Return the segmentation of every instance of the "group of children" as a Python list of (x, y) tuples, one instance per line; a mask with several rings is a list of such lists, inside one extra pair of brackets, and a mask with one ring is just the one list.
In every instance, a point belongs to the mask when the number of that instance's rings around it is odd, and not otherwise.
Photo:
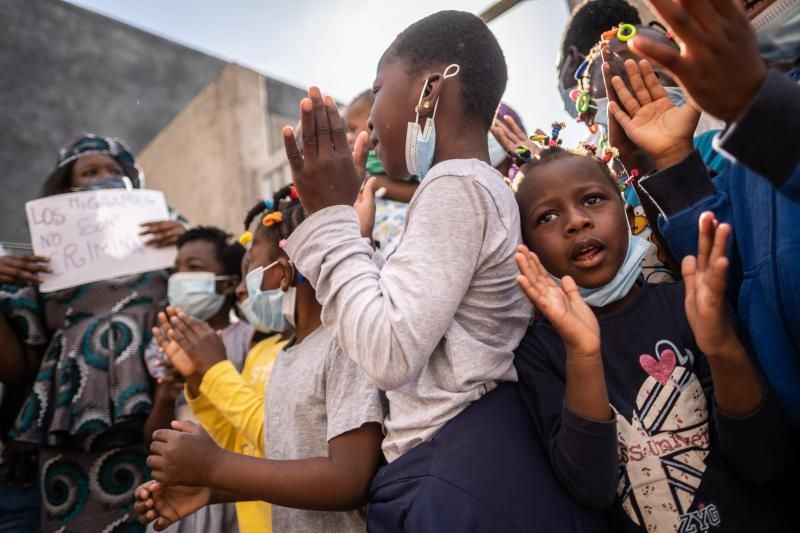
[[(381, 56), (372, 90), (357, 97), (341, 116), (333, 100), (313, 86), (300, 104), (300, 134), (287, 126), (282, 133), (294, 181), (246, 213), (240, 244), (216, 228), (198, 226), (180, 235), (174, 271), (168, 281), (169, 306), (160, 313), (144, 358), (157, 387), (145, 428), (152, 478), (137, 487), (134, 509), (141, 523), (157, 531), (228, 530), (234, 522), (242, 532), (572, 531), (793, 531), (800, 523), (787, 504), (800, 495), (794, 480), (800, 446), (800, 287), (794, 276), (800, 263), (800, 153), (792, 127), (800, 115), (797, 71), (766, 70), (748, 16), (738, 0), (682, 2), (651, 0), (672, 33), (623, 22), (604, 34), (577, 74), (582, 121), (588, 128), (603, 120), (606, 134), (570, 150), (562, 145), (561, 122), (527, 136), (509, 110), (497, 111), (508, 80), (503, 52), (488, 27), (475, 15), (456, 11), (438, 12), (407, 27)], [(658, 284), (643, 280), (643, 269), (652, 268), (652, 243), (641, 235), (630, 207), (635, 199), (648, 206), (647, 223), (681, 264)], [(711, 172), (692, 145), (701, 111), (726, 124), (714, 147), (732, 160)], [(786, 47), (780, 24), (800, 15), (800, 2), (777, 0), (749, 18)], [(509, 153), (492, 156), (487, 134)], [(794, 55), (783, 62), (794, 68), (800, 37), (795, 36)], [(692, 102), (674, 97), (679, 85)]]

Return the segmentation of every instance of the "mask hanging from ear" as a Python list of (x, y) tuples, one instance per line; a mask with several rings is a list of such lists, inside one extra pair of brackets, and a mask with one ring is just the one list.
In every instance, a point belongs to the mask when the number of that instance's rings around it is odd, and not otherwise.
[(800, 55), (800, 3), (796, 0), (777, 0), (752, 20), (751, 24), (755, 31), (760, 53), (764, 58), (774, 62), (791, 64), (795, 63)]
[[(434, 104), (429, 101), (423, 102), (430, 78), (426, 78), (415, 110), (416, 118), (414, 122), (409, 122), (407, 128), (405, 154), (407, 169), (410, 175), (416, 175), (422, 181), (432, 165), (434, 157), (436, 138), (435, 124), (434, 119), (438, 108), (439, 98)], [(455, 76), (461, 71), (458, 64), (450, 64), (442, 74), (442, 81)], [(426, 120), (424, 128), (419, 125), (420, 107), (427, 109), (433, 105), (433, 112)]]

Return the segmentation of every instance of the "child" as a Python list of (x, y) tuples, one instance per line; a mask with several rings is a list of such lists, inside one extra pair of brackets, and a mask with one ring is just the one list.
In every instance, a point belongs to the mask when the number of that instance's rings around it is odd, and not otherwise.
[(487, 135), (507, 80), (506, 62), (495, 38), (480, 18), (465, 12), (443, 11), (422, 19), (401, 32), (380, 60), (374, 87), (371, 142), (388, 176), (398, 179), (417, 174), (422, 182), (409, 206), (406, 228), (396, 251), (381, 269), (379, 258), (361, 236), (353, 206), (363, 182), (358, 170), (365, 164), (367, 139), (362, 132), (351, 155), (343, 122), (332, 100), (313, 87), (301, 103), (303, 155), (299, 154), (291, 127), (284, 128), (284, 143), (299, 193), (310, 216), (287, 240), (287, 254), (316, 288), (325, 323), (344, 350), (387, 395), (389, 406), (383, 450), (389, 464), (378, 473), (371, 488), (369, 531), (524, 531), (535, 523), (549, 531), (602, 528), (592, 515), (574, 505), (557, 485), (517, 392), (513, 353), (531, 317), (531, 308), (516, 286), (513, 256), (520, 239), (518, 211), (501, 175), (489, 165)]
[[(400, 236), (403, 230), (408, 204), (419, 186), (419, 181), (415, 175), (406, 180), (394, 180), (386, 176), (383, 167), (374, 150), (370, 150), (367, 160), (366, 169), (367, 175), (376, 177), (375, 186), (377, 190), (383, 189), (382, 195), (375, 199), (376, 209), (374, 225), (372, 236), (377, 247), (387, 256), (396, 248)], [(375, 96), (370, 88), (357, 96), (346, 109), (343, 118), (346, 124), (348, 141), (351, 151), (354, 147), (356, 138), (360, 132), (369, 132), (369, 117)]]
[(522, 169), (516, 192), (525, 242), (516, 258), (522, 273), (518, 281), (545, 319), (531, 327), (515, 354), (521, 389), (561, 483), (579, 503), (597, 509), (607, 508), (613, 531), (704, 531), (716, 526), (728, 531), (789, 531), (779, 509), (752, 484), (777, 477), (791, 456), (787, 424), (739, 339), (724, 304), (725, 275), (729, 264), (724, 250), (731, 226), (717, 223), (709, 212), (700, 217), (699, 257), (686, 257), (681, 268), (685, 282), (659, 285), (636, 284), (647, 242), (631, 235), (622, 199), (611, 171), (600, 159), (552, 147)]
[[(168, 297), (171, 305), (178, 307), (191, 316), (207, 322), (214, 331), (220, 330), (223, 347), (221, 354), (223, 358), (227, 357), (233, 366), (241, 368), (253, 334), (253, 327), (242, 321), (231, 323), (229, 317), (235, 302), (234, 291), (240, 277), (240, 267), (245, 248), (238, 243), (230, 243), (230, 235), (215, 227), (199, 226), (189, 230), (179, 238), (173, 273), (168, 280)], [(179, 391), (184, 387), (163, 373), (165, 355), (159, 347), (158, 342), (154, 339), (145, 351), (145, 360), (152, 377), (158, 380), (154, 397), (153, 411), (145, 426), (145, 435), (149, 443), (154, 430), (169, 427), (171, 420), (195, 420), (184, 395)], [(234, 505), (222, 504), (207, 507), (187, 520), (168, 529), (172, 533), (183, 531), (229, 531), (236, 527), (237, 521)], [(185, 371), (185, 378), (194, 378), (194, 373)], [(183, 370), (179, 363), (176, 368)]]
[[(661, 103), (659, 88), (648, 84), (647, 90), (624, 99), (630, 106), (611, 108), (630, 139), (651, 152), (665, 154), (657, 172), (640, 183), (661, 211), (660, 227), (673, 252), (679, 257), (694, 253), (697, 215), (712, 209), (722, 221), (732, 222), (736, 229), (732, 244), (736, 254), (729, 282), (731, 296), (766, 378), (789, 416), (796, 431), (800, 431), (800, 328), (796, 327), (800, 309), (797, 273), (800, 266), (800, 231), (796, 230), (800, 214), (800, 157), (796, 130), (800, 117), (800, 69), (793, 67), (800, 56), (800, 36), (793, 25), (800, 14), (799, 2), (752, 3), (759, 12), (752, 24), (761, 30), (755, 34), (738, 0), (719, 0), (709, 8), (675, 9), (674, 2), (654, 1), (653, 5), (684, 43), (684, 52), (662, 50), (638, 35), (629, 45), (639, 54), (657, 60), (671, 70), (700, 107), (728, 124), (715, 143), (734, 160), (726, 171), (712, 179), (681, 130), (663, 130), (664, 120), (649, 111)], [(767, 69), (761, 56), (791, 65), (788, 73)], [(677, 116), (682, 108), (675, 108), (659, 114)]]
[[(148, 460), (158, 483), (141, 487), (137, 509), (144, 521), (156, 520), (159, 528), (181, 518), (198, 507), (196, 495), (207, 494), (200, 506), (218, 498), (243, 500), (254, 499), (272, 502), (273, 531), (361, 531), (365, 528), (361, 509), (380, 457), (383, 413), (379, 395), (354, 363), (345, 356), (325, 328), (321, 326), (321, 308), (308, 281), (299, 277), (280, 245), (304, 219), (305, 213), (292, 186), (278, 192), (271, 209), (262, 205), (262, 223), (253, 236), (247, 285), (252, 309), (259, 320), (277, 330), (286, 329), (286, 324), (295, 324), (295, 339), (280, 353), (273, 368), (266, 399), (264, 436), (267, 459), (257, 459), (220, 450), (201, 430), (177, 422), (172, 426), (179, 431), (158, 431), (154, 436), (153, 453)], [(219, 345), (214, 343), (214, 332), (181, 313), (172, 316), (169, 335), (188, 353), (219, 352)], [(193, 495), (180, 500), (189, 507), (168, 507), (168, 503), (176, 498), (174, 491), (189, 490), (179, 485), (199, 487)]]

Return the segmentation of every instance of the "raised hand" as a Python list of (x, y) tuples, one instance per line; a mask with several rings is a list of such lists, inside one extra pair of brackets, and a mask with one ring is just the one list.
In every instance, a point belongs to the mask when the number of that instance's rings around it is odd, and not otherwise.
[[(191, 359), (176, 341), (171, 339), (169, 333), (173, 329), (165, 312), (161, 312), (157, 315), (161, 328), (156, 327), (152, 328), (152, 332), (161, 350), (166, 356), (172, 367), (180, 373), (185, 379), (195, 374), (198, 371)], [(168, 306), (167, 311), (172, 310)]]
[(580, 356), (598, 356), (600, 352), (600, 327), (595, 315), (582, 298), (574, 281), (570, 276), (563, 276), (560, 288), (541, 263), (535, 253), (529, 251), (527, 247), (520, 245), (515, 258), (521, 273), (516, 279), (534, 306), (542, 312), (562, 338), (569, 354)]
[(620, 76), (612, 76), (610, 85), (617, 97), (609, 101), (609, 114), (613, 116), (630, 140), (638, 146), (652, 158), (657, 169), (663, 169), (678, 163), (693, 150), (692, 138), (701, 114), (689, 104), (676, 107), (657, 78), (650, 63), (644, 59), (638, 63), (630, 58), (624, 63), (631, 91)]
[(219, 362), (227, 359), (226, 349), (219, 335), (205, 322), (189, 316), (178, 309), (168, 307), (167, 312), (170, 316), (170, 323), (169, 338), (177, 343), (188, 358), (198, 374), (202, 376), (213, 366)]
[(718, 224), (712, 212), (703, 212), (699, 218), (698, 257), (688, 256), (682, 260), (682, 273), (685, 286), (685, 309), (687, 318), (696, 340), (698, 346), (709, 358), (729, 347), (731, 342), (738, 342), (735, 330), (726, 313), (725, 304), (725, 292), (727, 271), (729, 263), (726, 253), (726, 246), (732, 228), (727, 224)]
[(151, 454), (146, 461), (151, 469), (153, 479), (168, 485), (208, 486), (209, 473), (222, 450), (215, 444), (213, 440), (202, 428), (191, 422), (172, 421), (171, 426), (172, 430), (161, 429), (153, 432), (153, 440), (150, 447)]
[(141, 224), (141, 229), (140, 236), (149, 238), (144, 244), (157, 248), (172, 246), (176, 244), (181, 235), (186, 232), (186, 229), (181, 223), (170, 220), (158, 221)]
[(697, 104), (708, 113), (727, 122), (733, 122), (740, 117), (762, 85), (766, 75), (766, 68), (760, 56), (755, 35), (745, 14), (741, 0), (649, 0), (650, 5), (663, 19), (682, 44), (680, 50), (653, 41), (639, 34), (627, 43), (631, 50), (658, 63), (671, 72)]
[(21, 255), (17, 256), (7, 255), (0, 257), (0, 284), (11, 284), (21, 286), (32, 284), (40, 284), (44, 280), (38, 275), (41, 273), (49, 273), (53, 270), (49, 267), (50, 258), (31, 255)]
[(354, 207), (358, 215), (360, 223), (361, 236), (372, 240), (372, 236), (375, 222), (376, 204), (375, 202), (377, 178), (371, 176), (365, 183), (355, 203)]
[(532, 155), (538, 154), (541, 150), (541, 146), (531, 140), (521, 129), (511, 116), (507, 115), (504, 117), (495, 119), (490, 129), (491, 132), (503, 148), (508, 152), (514, 152), (518, 146), (522, 145), (531, 150)]
[(144, 525), (154, 522), (154, 530), (161, 531), (210, 503), (211, 491), (208, 487), (167, 486), (157, 481), (149, 481), (136, 488), (135, 495), (134, 511), (138, 514), (140, 523)]
[(293, 129), (287, 125), (283, 130), (284, 143), (287, 156), (293, 175), (293, 179), (303, 205), (308, 212), (312, 213), (334, 205), (354, 205), (362, 184), (368, 151), (368, 134), (362, 131), (357, 138), (352, 153), (349, 147), (346, 126), (332, 98), (327, 96), (323, 98), (318, 87), (310, 87), (307, 97), (300, 102), (303, 154), (298, 150)]

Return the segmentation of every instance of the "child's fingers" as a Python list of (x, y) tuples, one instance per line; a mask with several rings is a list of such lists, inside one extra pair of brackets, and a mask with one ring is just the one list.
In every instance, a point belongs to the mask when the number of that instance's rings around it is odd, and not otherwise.
[(299, 176), (303, 169), (303, 157), (298, 148), (293, 128), (287, 125), (283, 128), (282, 133), (285, 151), (293, 176)]
[(146, 463), (152, 471), (152, 478), (158, 481), (167, 482), (167, 481), (161, 473), (167, 461), (162, 457), (157, 455), (149, 455), (147, 458)]
[(700, 46), (704, 46), (703, 30), (692, 16), (687, 13), (675, 0), (648, 0), (652, 7), (664, 20), (666, 24), (679, 39), (691, 47)]
[(153, 440), (150, 445), (149, 449), (152, 455), (157, 455), (162, 456), (166, 445), (166, 443), (159, 441)]
[(714, 238), (709, 260), (709, 264), (713, 264), (720, 258), (727, 257), (727, 244), (731, 229), (731, 225), (724, 223), (717, 226), (714, 231)]
[(328, 121), (330, 125), (333, 147), (336, 152), (345, 153), (350, 153), (350, 148), (347, 139), (347, 131), (343, 120), (334, 101), (330, 96), (326, 96), (323, 101), (325, 106)]
[(534, 267), (529, 260), (527, 256), (521, 253), (517, 253), (515, 256), (515, 261), (516, 261), (521, 274), (527, 279), (532, 280), (537, 276), (536, 271)]
[(317, 137), (316, 146), (318, 154), (327, 154), (332, 152), (333, 148), (333, 142), (331, 136), (331, 128), (327, 112), (320, 89), (312, 86), (309, 90), (308, 93), (313, 105), (313, 113)]
[(622, 109), (618, 103), (614, 101), (610, 101), (608, 104), (608, 111), (614, 119), (619, 125), (624, 130), (629, 126), (632, 120), (628, 114)]
[(702, 273), (706, 269), (713, 242), (714, 233), (713, 222), (714, 218), (712, 212), (703, 212), (700, 216), (699, 221), (697, 261), (697, 271)]
[(628, 81), (638, 102), (643, 106), (652, 102), (653, 99), (645, 84), (638, 65), (633, 59), (627, 59), (624, 64), (628, 77)]
[(310, 98), (305, 97), (300, 101), (301, 121), (301, 134), (303, 146), (303, 160), (308, 159), (312, 161), (317, 157), (317, 137), (316, 126), (313, 113), (313, 104)]
[(690, 63), (683, 58), (679, 50), (673, 46), (652, 40), (648, 37), (638, 35), (628, 41), (628, 46), (631, 51), (636, 54), (644, 57), (660, 65), (672, 73), (675, 78), (682, 80), (690, 79), (692, 75)]
[(506, 124), (510, 130), (516, 137), (520, 141), (527, 139), (527, 135), (521, 129), (512, 116), (508, 115), (503, 117), (503, 120)]
[(158, 320), (162, 329), (166, 334), (170, 328), (171, 329), (168, 318), (167, 313), (163, 312), (159, 312), (158, 315)]
[(170, 434), (174, 431), (165, 429), (160, 429), (153, 432), (152, 436), (152, 440), (155, 441), (166, 442), (169, 440)]
[(156, 521), (154, 525), (154, 530), (157, 531), (162, 531), (171, 525), (171, 521), (163, 517), (159, 517)]
[(365, 132), (361, 132), (357, 137), (354, 146), (352, 157), (353, 162), (359, 175), (363, 181), (365, 173), (366, 162), (369, 154), (369, 135)]
[(709, 1), (685, 0), (679, 0), (681, 5), (687, 13), (691, 15), (695, 22), (707, 33), (715, 33), (719, 27), (719, 14), (714, 6)]
[(186, 433), (197, 433), (200, 429), (198, 425), (192, 422), (188, 421), (179, 421), (175, 420), (171, 422), (171, 426), (174, 430)]
[(579, 291), (576, 283), (572, 277), (567, 275), (561, 278), (561, 285), (562, 289), (567, 295), (570, 300), (574, 303), (585, 303)]
[(617, 101), (624, 110), (631, 116), (635, 115), (636, 113), (641, 107), (638, 101), (629, 90), (620, 76), (614, 76), (611, 81), (614, 89), (617, 95)]
[(697, 259), (693, 256), (685, 256), (681, 263), (681, 271), (685, 289), (687, 296), (694, 293), (695, 287), (695, 278), (697, 270)]
[(729, 261), (727, 257), (719, 257), (711, 264), (705, 281), (708, 287), (713, 293), (719, 297), (719, 301), (721, 302), (726, 286)]
[(182, 348), (187, 349), (191, 344), (192, 335), (187, 324), (186, 324), (177, 316), (172, 318), (171, 322), (173, 327), (169, 334), (171, 339), (175, 340)]
[(669, 98), (669, 97), (664, 87), (658, 79), (650, 62), (646, 60), (642, 60), (639, 62), (639, 66), (644, 83), (653, 99), (656, 100), (663, 98)]

